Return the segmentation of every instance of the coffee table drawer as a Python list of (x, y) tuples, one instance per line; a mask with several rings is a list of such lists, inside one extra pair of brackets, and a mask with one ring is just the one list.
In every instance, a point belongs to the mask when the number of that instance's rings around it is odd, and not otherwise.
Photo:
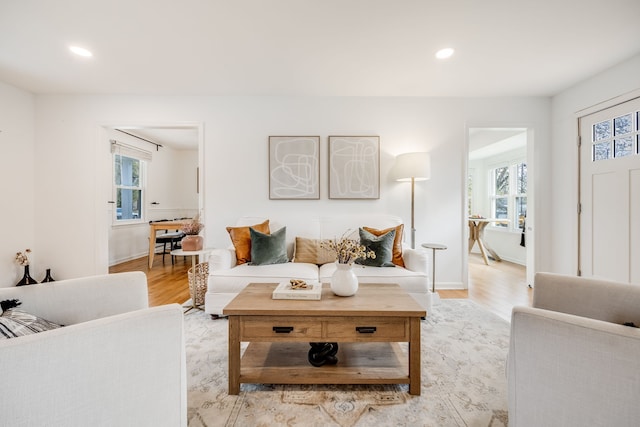
[(409, 340), (409, 326), (406, 319), (398, 318), (346, 318), (339, 321), (326, 321), (326, 335), (337, 340), (370, 341), (379, 341), (400, 342)]
[(322, 335), (322, 325), (320, 322), (301, 319), (258, 319), (254, 320), (250, 319), (244, 319), (241, 323), (241, 334), (244, 339), (250, 338), (255, 340), (260, 339), (277, 339), (289, 340), (297, 338), (319, 339)]

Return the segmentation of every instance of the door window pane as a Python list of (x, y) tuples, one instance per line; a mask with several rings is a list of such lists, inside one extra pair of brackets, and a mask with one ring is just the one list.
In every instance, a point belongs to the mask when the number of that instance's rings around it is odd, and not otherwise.
[(614, 118), (614, 131), (615, 135), (621, 135), (626, 134), (632, 132), (632, 114), (628, 114), (626, 115)]
[(598, 141), (604, 139), (611, 138), (611, 121), (607, 120), (593, 125), (593, 141)]
[(602, 143), (598, 143), (593, 145), (593, 160), (595, 161), (609, 159), (611, 156), (611, 142), (604, 142)]
[(634, 153), (633, 138), (632, 136), (622, 138), (614, 140), (614, 157), (618, 158), (630, 155)]

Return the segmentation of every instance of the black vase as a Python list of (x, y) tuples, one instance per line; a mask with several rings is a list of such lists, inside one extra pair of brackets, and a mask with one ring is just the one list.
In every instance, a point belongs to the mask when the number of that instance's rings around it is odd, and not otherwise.
[(40, 282), (42, 283), (53, 282), (55, 281), (51, 275), (51, 269), (46, 269), (46, 273), (44, 279)]
[(29, 271), (29, 265), (25, 265), (24, 268), (24, 275), (22, 279), (15, 285), (18, 286), (22, 286), (26, 285), (37, 284), (38, 282), (30, 276)]

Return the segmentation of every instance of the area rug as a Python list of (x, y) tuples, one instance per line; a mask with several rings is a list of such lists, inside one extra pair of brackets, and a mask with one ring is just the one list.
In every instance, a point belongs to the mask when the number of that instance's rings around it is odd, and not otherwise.
[(316, 386), (242, 384), (240, 394), (234, 397), (227, 394), (227, 321), (223, 319), (213, 320), (207, 314), (193, 311), (185, 315), (188, 388), (188, 427), (244, 426), (338, 426), (342, 427), (363, 426), (424, 426), (507, 427), (507, 409), (505, 363), (509, 340), (509, 323), (468, 300), (442, 299), (422, 323), (422, 375), (421, 396), (409, 395), (407, 385), (338, 385)]

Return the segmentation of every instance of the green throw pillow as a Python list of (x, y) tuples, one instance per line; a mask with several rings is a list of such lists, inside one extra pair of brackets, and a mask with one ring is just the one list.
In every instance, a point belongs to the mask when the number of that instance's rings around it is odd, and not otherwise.
[(393, 257), (393, 251), (395, 235), (395, 229), (388, 232), (382, 235), (377, 236), (361, 228), (360, 227), (359, 232), (361, 245), (365, 246), (367, 251), (373, 251), (377, 257), (373, 258), (360, 258), (355, 261), (358, 264), (367, 266), (384, 267), (395, 267), (395, 265), (392, 261)]
[(289, 261), (287, 256), (286, 245), (286, 227), (284, 227), (270, 234), (265, 234), (250, 228), (251, 248), (251, 258), (250, 265), (261, 265), (285, 263)]

